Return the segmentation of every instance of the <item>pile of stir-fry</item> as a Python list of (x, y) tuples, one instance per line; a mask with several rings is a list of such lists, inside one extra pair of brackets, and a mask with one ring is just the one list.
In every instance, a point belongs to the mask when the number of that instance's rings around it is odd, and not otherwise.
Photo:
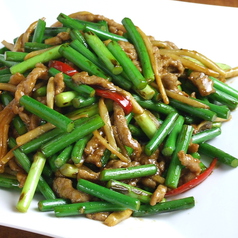
[[(19, 211), (27, 212), (35, 193), (42, 193), (42, 199), (38, 204), (39, 211), (54, 212), (57, 217), (80, 215), (101, 221), (110, 227), (131, 216), (142, 216), (190, 208), (195, 205), (193, 196), (177, 199), (171, 197), (182, 193), (200, 184), (211, 174), (217, 162), (226, 164), (231, 167), (238, 167), (238, 159), (207, 142), (220, 134), (222, 123), (229, 120), (231, 112), (238, 106), (238, 91), (225, 84), (227, 79), (238, 75), (238, 68), (231, 68), (224, 64), (216, 63), (196, 51), (181, 49), (171, 42), (157, 40), (146, 34), (128, 18), (124, 18), (120, 24), (103, 16), (85, 12), (79, 12), (68, 16), (62, 13), (58, 15), (56, 23), (48, 28), (43, 18), (31, 24), (26, 31), (11, 43), (2, 40), (3, 46), (0, 51), (0, 188), (19, 188), (19, 200), (16, 206)], [(202, 158), (203, 154), (210, 158), (210, 163), (206, 164)]]

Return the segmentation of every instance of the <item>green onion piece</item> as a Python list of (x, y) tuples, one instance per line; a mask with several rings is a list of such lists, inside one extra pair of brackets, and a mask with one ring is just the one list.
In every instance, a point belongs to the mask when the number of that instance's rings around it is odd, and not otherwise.
[(80, 139), (74, 144), (73, 149), (71, 154), (71, 158), (75, 165), (76, 164), (82, 164), (84, 162), (83, 155), (83, 154), (85, 147), (90, 139), (92, 138), (92, 134), (89, 134), (84, 137)]
[(15, 65), (19, 64), (19, 62), (13, 61), (8, 61), (6, 60), (4, 55), (2, 54), (0, 54), (0, 66), (2, 64), (4, 66), (8, 67), (17, 66)]
[(157, 112), (162, 113), (166, 115), (173, 112), (176, 112), (176, 109), (175, 109), (171, 106), (167, 104), (165, 104), (161, 102), (154, 102), (151, 100), (147, 100), (143, 99), (137, 95), (133, 94), (133, 96), (135, 99), (140, 105), (141, 106), (146, 109)]
[(19, 189), (19, 184), (20, 186), (19, 182), (16, 177), (4, 174), (0, 174), (0, 187), (3, 188), (8, 188), (12, 189), (15, 188)]
[(224, 105), (217, 105), (213, 103), (211, 103), (207, 100), (204, 99), (204, 100), (194, 98), (194, 100), (198, 101), (209, 106), (209, 109), (217, 114), (217, 117), (224, 118), (224, 119), (228, 119), (230, 115), (230, 108), (229, 110), (228, 106)]
[(137, 93), (139, 95), (143, 98), (147, 100), (149, 100), (153, 98), (154, 96), (155, 98), (155, 94), (159, 92), (156, 92), (156, 90), (148, 84), (147, 84), (145, 88), (140, 90), (139, 90), (135, 88), (134, 89)]
[(125, 207), (115, 204), (109, 202), (101, 201), (94, 201), (92, 202), (85, 202), (70, 204), (63, 205), (57, 206), (54, 208), (55, 216), (58, 217), (63, 217), (80, 215), (85, 214), (101, 212), (108, 212), (121, 211), (125, 210)]
[(141, 114), (138, 114), (134, 115), (134, 118), (137, 123), (142, 130), (147, 136), (147, 137), (151, 139), (156, 132), (158, 128), (158, 124), (157, 126), (154, 121), (151, 118), (147, 110), (143, 110), (145, 111)]
[(121, 73), (122, 73), (123, 69), (119, 63), (116, 59), (97, 35), (92, 32), (86, 32), (84, 35), (84, 36), (86, 40), (89, 45), (93, 50), (99, 58), (104, 64), (113, 74), (117, 75)]
[(217, 115), (216, 113), (208, 109), (198, 108), (196, 108), (187, 104), (181, 102), (177, 100), (170, 98), (170, 105), (176, 109), (177, 109), (184, 112), (194, 116), (200, 118), (204, 120), (210, 121), (214, 121), (216, 119)]
[(123, 26), (126, 28), (128, 37), (135, 47), (141, 63), (143, 75), (147, 81), (151, 81), (155, 79), (153, 70), (148, 52), (143, 39), (138, 31), (136, 26), (134, 24), (131, 19), (127, 18), (124, 18), (122, 21)]
[(88, 75), (95, 75), (103, 78), (108, 79), (108, 75), (107, 77), (102, 70), (92, 62), (77, 51), (70, 46), (66, 44), (64, 44), (59, 48), (59, 52), (67, 59), (73, 63), (82, 70), (86, 71), (90, 74)]
[[(14, 157), (15, 155), (16, 160), (27, 173), (29, 172), (31, 165), (31, 161), (29, 157), (18, 148), (15, 148), (13, 151)], [(52, 189), (51, 188), (42, 176), (41, 176), (39, 180), (38, 187), (40, 191), (46, 199), (54, 199), (55, 197), (55, 195)], [(15, 138), (10, 137), (9, 140), (9, 146), (10, 148), (14, 148), (17, 145), (14, 139)]]
[(45, 27), (45, 30), (44, 35), (53, 37), (54, 36), (55, 36), (59, 33), (64, 32), (68, 32), (69, 30), (69, 28), (67, 27)]
[(98, 104), (96, 103), (94, 104), (93, 104), (89, 106), (77, 109), (67, 114), (67, 116), (71, 118), (83, 116), (88, 117), (90, 117), (96, 114), (98, 114)]
[(111, 151), (107, 149), (105, 150), (104, 151), (104, 152), (100, 160), (101, 164), (102, 169), (104, 167), (105, 167), (111, 156)]
[(70, 43), (70, 46), (80, 53), (96, 65), (108, 75), (111, 77), (113, 82), (124, 89), (129, 90), (131, 87), (132, 86), (130, 81), (126, 79), (125, 78), (122, 71), (122, 74), (118, 75), (113, 74), (100, 60), (91, 50), (87, 48), (81, 43), (77, 40), (75, 40)]
[(231, 96), (237, 99), (238, 99), (238, 90), (237, 90), (234, 88), (225, 83), (224, 83), (221, 81), (213, 77), (208, 77), (211, 78), (213, 81), (213, 87), (216, 89), (218, 89)]
[(217, 88), (215, 93), (211, 93), (211, 94), (207, 96), (208, 98), (218, 102), (222, 104), (227, 106), (230, 110), (233, 110), (237, 108), (238, 103), (238, 99), (230, 95), (219, 89), (218, 90)]
[(56, 156), (54, 160), (54, 164), (56, 168), (60, 168), (61, 167), (70, 159), (72, 150), (73, 149), (73, 145), (69, 145), (60, 152), (59, 155)]
[(77, 95), (78, 97), (78, 93), (74, 91), (65, 91), (60, 93), (55, 96), (55, 104), (59, 107), (66, 107), (72, 105), (72, 101)]
[(111, 179), (113, 180), (109, 180), (107, 184), (107, 187), (115, 191), (119, 192), (128, 196), (133, 197), (139, 200), (143, 203), (149, 203), (151, 198), (152, 193), (149, 192), (139, 188), (122, 182), (115, 180)]
[(107, 44), (107, 46), (108, 48), (120, 64), (123, 68), (123, 70), (136, 89), (140, 90), (144, 89), (147, 85), (147, 82), (143, 76), (130, 59), (126, 54), (124, 51), (116, 41), (112, 41)]
[(61, 56), (61, 54), (59, 52), (61, 45), (57, 46), (56, 46), (40, 54), (26, 60), (15, 65), (13, 65), (10, 69), (10, 70), (12, 74), (19, 73), (23, 73), (30, 69), (34, 68), (37, 63), (44, 63), (54, 59), (60, 58)]
[(72, 104), (74, 108), (80, 108), (91, 105), (96, 102), (98, 102), (98, 97), (94, 96), (95, 97), (87, 97), (87, 98), (80, 96), (76, 96), (76, 97), (72, 99)]
[(174, 211), (187, 209), (191, 208), (195, 206), (195, 202), (193, 197), (186, 197), (188, 198), (183, 198), (175, 200), (162, 202), (157, 204), (153, 206), (149, 205), (150, 204), (141, 205), (138, 211), (134, 211), (132, 215), (134, 217), (150, 216), (151, 215)]
[(127, 38), (124, 37), (119, 35), (108, 32), (98, 29), (95, 28), (91, 26), (87, 25), (85, 27), (85, 32), (87, 32), (91, 31), (95, 33), (100, 39), (104, 41), (106, 40), (123, 41), (128, 41)]
[(157, 172), (157, 168), (156, 165), (152, 164), (145, 164), (147, 165), (142, 165), (125, 168), (107, 169), (101, 171), (99, 179), (102, 181), (108, 181), (111, 179), (119, 180), (136, 178), (153, 175)]
[(220, 162), (235, 168), (236, 167), (238, 166), (238, 159), (235, 157), (220, 149), (216, 148), (216, 147), (209, 144), (205, 142), (199, 144), (199, 148), (198, 152), (212, 158), (217, 158)]
[(179, 115), (178, 113), (174, 112), (168, 115), (150, 140), (145, 146), (145, 153), (148, 155), (152, 155), (155, 151), (160, 145), (164, 140), (174, 126), (174, 124), (176, 121)]
[(64, 26), (75, 29), (80, 30), (84, 30), (85, 27), (83, 26), (85, 25), (76, 20), (62, 13), (60, 13), (57, 18), (57, 20), (63, 24), (63, 26)]
[(5, 59), (8, 61), (12, 61), (19, 62), (23, 61), (25, 57), (27, 54), (26, 52), (20, 52), (6, 51), (5, 54)]
[(66, 205), (64, 204), (69, 204), (70, 202), (70, 200), (61, 198), (56, 198), (58, 199), (54, 199), (42, 200), (38, 202), (38, 210), (43, 212), (50, 211), (54, 211), (54, 208), (57, 206)]
[(176, 188), (178, 184), (181, 172), (182, 166), (180, 161), (178, 157), (178, 152), (180, 151), (184, 151), (186, 154), (189, 144), (190, 144), (193, 131), (193, 127), (189, 125), (183, 125), (183, 127), (181, 131), (177, 140), (177, 146), (175, 150), (172, 155), (171, 162), (170, 162), (166, 177), (165, 182), (166, 186), (170, 187), (171, 188)]
[(10, 74), (2, 74), (4, 75), (0, 75), (0, 83), (8, 83), (10, 81), (10, 77), (13, 75)]
[(215, 128), (217, 127), (209, 129), (208, 129), (195, 134), (192, 137), (192, 142), (198, 144), (202, 143), (203, 142), (207, 141), (214, 138), (215, 137), (221, 134), (221, 128)]
[(59, 170), (62, 175), (69, 178), (73, 178), (75, 179), (77, 178), (78, 168), (76, 165), (70, 163), (66, 163), (60, 167)]
[(47, 90), (47, 86), (43, 86), (35, 90), (33, 96), (34, 94), (34, 98), (38, 97), (42, 97), (46, 96)]
[(48, 107), (44, 104), (26, 95), (23, 95), (20, 99), (20, 104), (28, 111), (34, 114), (61, 129), (68, 132), (72, 131), (74, 127), (74, 122), (70, 119), (57, 111), (54, 110)]
[(8, 48), (4, 46), (5, 47), (0, 48), (0, 54), (4, 54), (7, 50), (8, 51), (10, 50)]
[(20, 117), (21, 116), (17, 115), (12, 119), (12, 123), (18, 134), (21, 135), (25, 134), (28, 130), (27, 131), (27, 127)]
[(182, 127), (184, 123), (185, 120), (183, 119), (185, 118), (180, 115), (179, 115), (176, 121), (172, 131), (169, 133), (168, 137), (167, 137), (162, 150), (162, 154), (166, 156), (171, 156), (173, 153), (176, 147), (177, 142), (177, 138), (182, 129)]
[(83, 179), (79, 179), (77, 183), (77, 189), (81, 191), (96, 197), (100, 198), (104, 200), (123, 207), (126, 208), (133, 210), (138, 210), (140, 206), (140, 202), (139, 200), (122, 194), (114, 191), (102, 186)]
[(41, 146), (42, 145), (50, 140), (64, 131), (60, 130), (62, 129), (56, 128), (54, 129), (49, 131), (37, 137), (38, 138), (33, 139), (26, 143), (20, 146), (21, 151), (24, 153), (28, 154), (33, 152), (40, 148)]
[(137, 126), (130, 124), (128, 126), (130, 131), (131, 131), (133, 138), (139, 138), (141, 140), (145, 139), (147, 137), (143, 131), (142, 130), (142, 129), (137, 127)]
[(37, 23), (36, 27), (33, 34), (32, 42), (42, 43), (44, 35), (46, 24), (46, 22), (44, 20), (40, 19), (39, 19)]
[(73, 143), (96, 130), (100, 128), (105, 124), (99, 115), (95, 115), (90, 118), (85, 122), (74, 128), (74, 130), (69, 133), (66, 132), (56, 137), (51, 141), (48, 142), (42, 146), (41, 150), (43, 154), (47, 157), (49, 157), (56, 153), (60, 151), (67, 146)]
[(30, 169), (26, 180), (24, 185), (18, 202), (16, 206), (17, 209), (21, 212), (26, 212), (28, 209), (30, 205), (34, 195), (42, 172), (46, 161), (46, 159), (39, 151), (34, 157), (34, 159)]
[(86, 26), (90, 26), (94, 28), (99, 29), (104, 31), (107, 30), (107, 26), (108, 26), (107, 22), (104, 20), (99, 21), (95, 22), (83, 20), (77, 19), (76, 20)]
[(32, 42), (26, 42), (24, 45), (25, 52), (29, 52), (45, 49), (50, 48), (53, 46), (51, 45), (42, 43)]
[(10, 92), (4, 91), (2, 93), (1, 91), (0, 98), (0, 99), (3, 105), (5, 106), (9, 104), (13, 99), (13, 96)]
[(98, 27), (93, 26), (89, 24), (83, 24), (79, 21), (75, 19), (73, 19), (66, 15), (62, 13), (60, 13), (57, 18), (57, 20), (67, 27), (79, 30), (82, 30), (86, 32), (91, 31), (92, 31), (96, 34), (97, 34), (100, 39), (105, 40), (109, 39), (126, 41), (128, 40), (126, 38), (119, 35), (104, 31), (105, 30), (98, 29)]
[(70, 35), (73, 43), (73, 41), (77, 41), (81, 43), (81, 45), (82, 43), (84, 47), (88, 48), (87, 42), (86, 41), (83, 35), (80, 31), (75, 29), (71, 29), (70, 31)]
[(5, 67), (4, 68), (0, 68), (0, 75), (3, 75), (10, 74), (10, 69)]

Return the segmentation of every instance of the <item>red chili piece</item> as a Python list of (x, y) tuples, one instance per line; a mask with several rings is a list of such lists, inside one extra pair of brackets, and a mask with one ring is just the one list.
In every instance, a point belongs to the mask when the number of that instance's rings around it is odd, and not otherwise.
[(209, 167), (203, 172), (199, 175), (193, 179), (182, 185), (177, 188), (171, 190), (166, 193), (165, 197), (174, 196), (185, 192), (193, 188), (203, 182), (212, 172), (217, 162), (217, 160), (218, 159), (214, 158)]
[(72, 76), (79, 71), (77, 71), (77, 70), (72, 67), (68, 64), (60, 61), (54, 60), (52, 60), (51, 62), (50, 60), (49, 67), (52, 67), (62, 72), (67, 75)]
[(116, 102), (121, 105), (125, 113), (125, 114), (129, 114), (132, 110), (132, 106), (131, 102), (127, 98), (120, 94), (116, 92), (108, 90), (102, 89), (97, 89), (99, 88), (95, 89), (96, 95), (101, 96), (101, 97), (110, 99)]

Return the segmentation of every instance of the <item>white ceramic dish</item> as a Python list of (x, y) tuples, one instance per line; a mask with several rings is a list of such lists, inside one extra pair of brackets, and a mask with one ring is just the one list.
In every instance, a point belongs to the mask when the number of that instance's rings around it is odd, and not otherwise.
[[(46, 17), (47, 25), (54, 23), (59, 13), (69, 14), (78, 11), (87, 11), (107, 16), (119, 22), (125, 17), (129, 17), (147, 34), (154, 35), (156, 39), (172, 41), (182, 48), (197, 50), (217, 62), (227, 63), (234, 67), (238, 65), (238, 56), (237, 32), (238, 8), (220, 7), (186, 3), (166, 0), (154, 1), (150, 0), (142, 1), (114, 1), (110, 0), (104, 1), (91, 0), (83, 1), (68, 0), (48, 1), (42, 0), (35, 3), (29, 0), (15, 1), (0, 0), (1, 12), (0, 16), (1, 28), (0, 41), (4, 39), (10, 41), (24, 31), (30, 23), (42, 17)], [(194, 196), (197, 204), (193, 209), (145, 218), (129, 219), (114, 227), (109, 228), (99, 222), (80, 217), (57, 218), (51, 213), (42, 213), (37, 210), (37, 199), (34, 200), (28, 212), (24, 214), (18, 212), (14, 209), (20, 193), (0, 189), (0, 225), (23, 229), (55, 237), (72, 238), (86, 234), (90, 237), (144, 237), (149, 236), (185, 238), (215, 237), (220, 238), (227, 237), (232, 238), (237, 237), (238, 231), (236, 226), (237, 222), (238, 207), (237, 203), (238, 193), (237, 185), (238, 177), (238, 169), (231, 168), (225, 165), (220, 165), (204, 183), (188, 192), (184, 193), (181, 197)], [(238, 112), (232, 112), (233, 120), (224, 124), (221, 136), (210, 142), (238, 158), (237, 142), (238, 128)], [(230, 84), (238, 89), (238, 79), (231, 79)]]

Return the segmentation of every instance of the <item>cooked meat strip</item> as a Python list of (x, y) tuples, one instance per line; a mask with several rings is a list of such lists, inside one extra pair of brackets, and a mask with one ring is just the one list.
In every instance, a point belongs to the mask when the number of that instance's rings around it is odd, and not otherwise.
[(10, 169), (16, 173), (16, 177), (19, 183), (19, 187), (22, 188), (24, 185), (25, 181), (27, 177), (27, 176), (26, 172), (22, 169), (23, 168), (19, 166), (15, 160), (16, 159), (12, 159), (10, 160), (9, 160), (8, 164)]
[(190, 155), (189, 154), (185, 154), (185, 152), (183, 151), (179, 151), (178, 154), (179, 160), (180, 160), (182, 165), (189, 169), (191, 172), (197, 174), (195, 175), (199, 175), (201, 173), (201, 169), (199, 163), (200, 165), (200, 160), (194, 158)]
[(213, 87), (213, 82), (207, 75), (202, 72), (193, 71), (188, 78), (190, 79), (193, 84), (197, 87), (201, 96), (205, 96), (210, 95), (210, 94), (215, 92), (215, 89)]
[(24, 80), (25, 80), (25, 76), (24, 75), (20, 73), (17, 73), (13, 75), (10, 77), (9, 83), (12, 84), (17, 85)]
[(97, 86), (104, 88), (104, 89), (113, 91), (117, 92), (121, 94), (129, 100), (131, 101), (133, 108), (132, 110), (134, 113), (141, 114), (144, 112), (144, 109), (140, 106), (129, 92), (115, 85), (111, 82), (106, 79), (96, 76), (95, 75), (89, 76), (87, 72), (81, 72), (73, 75), (72, 78), (76, 84), (85, 84)]
[(24, 172), (18, 171), (20, 172), (17, 172), (16, 176), (19, 183), (19, 187), (22, 188), (23, 188), (24, 185), (27, 177), (27, 174)]
[(116, 127), (114, 126), (112, 126), (114, 138), (115, 138), (117, 146), (120, 150), (120, 152), (128, 159), (128, 163), (130, 160), (130, 156), (129, 156), (127, 151), (122, 141), (121, 140)]
[(156, 181), (155, 181), (150, 177), (142, 177), (140, 180), (140, 181), (144, 186), (155, 189), (157, 185)]
[(57, 45), (61, 44), (66, 41), (70, 39), (70, 35), (69, 32), (61, 32), (59, 33), (54, 37), (49, 38), (44, 41), (45, 44), (53, 45)]
[(179, 82), (178, 77), (182, 75), (184, 71), (184, 68), (182, 64), (179, 60), (175, 60), (167, 56), (160, 55), (157, 47), (157, 51), (153, 50), (156, 55), (159, 72), (160, 73), (162, 82), (165, 88), (165, 89), (170, 90), (177, 92), (181, 92), (178, 89), (178, 85), (182, 84)]
[(99, 86), (105, 89), (110, 90), (116, 91), (117, 87), (111, 82), (106, 79), (96, 76), (95, 75), (89, 76), (88, 72), (82, 71), (84, 72), (77, 73), (72, 76), (72, 80), (73, 79), (75, 83), (79, 84), (83, 84)]
[(106, 168), (124, 168), (128, 167), (128, 163), (122, 161), (120, 160), (112, 159), (107, 163)]
[(140, 144), (137, 140), (133, 139), (130, 131), (128, 127), (124, 112), (121, 106), (116, 103), (113, 104), (114, 114), (114, 126), (116, 127), (117, 133), (123, 144), (134, 149), (134, 153), (136, 157), (140, 156), (142, 149)]
[(171, 73), (165, 73), (167, 74), (163, 74), (161, 77), (162, 82), (165, 88), (165, 89), (170, 90), (176, 92), (180, 92), (179, 88), (178, 90), (178, 85), (182, 84), (178, 81), (178, 77), (175, 75)]
[(29, 130), (33, 130), (35, 128), (39, 126), (41, 119), (35, 115), (33, 114), (32, 113), (29, 117), (29, 121), (30, 120), (28, 125), (27, 125)]
[(64, 91), (65, 87), (64, 79), (63, 74), (61, 71), (60, 73), (56, 74), (54, 78), (55, 90), (55, 95), (56, 95)]
[(163, 200), (165, 195), (167, 191), (167, 187), (163, 185), (159, 184), (161, 185), (158, 185), (156, 189), (153, 193), (150, 200), (150, 205), (153, 206), (162, 201)]
[(180, 177), (178, 186), (182, 186), (181, 185), (188, 182), (196, 177), (196, 174), (190, 171), (190, 170), (186, 168), (184, 169), (183, 169)]
[(188, 152), (189, 154), (197, 152), (199, 147), (199, 144), (191, 143), (190, 143), (188, 148)]
[(48, 72), (47, 67), (40, 63), (38, 63), (35, 68), (31, 71), (24, 81), (22, 81), (17, 85), (17, 89), (15, 93), (15, 98), (17, 101), (18, 102), (23, 95), (30, 95), (38, 79), (48, 79)]
[(80, 166), (78, 170), (77, 179), (79, 180), (80, 178), (88, 180), (97, 180), (99, 177), (99, 173), (97, 173), (87, 167), (88, 166), (83, 165), (81, 166)]
[(89, 141), (86, 146), (84, 150), (85, 160), (86, 162), (94, 164), (98, 167), (101, 167), (101, 158), (103, 155), (106, 148), (105, 147), (100, 141), (97, 137), (93, 136)]
[(54, 179), (53, 184), (53, 189), (58, 196), (62, 198), (69, 199), (70, 199), (72, 203), (81, 202), (85, 202), (90, 200), (91, 196), (78, 190), (74, 188), (73, 189), (72, 180), (67, 178), (62, 177), (58, 177)]
[(86, 216), (87, 218), (99, 221), (105, 221), (108, 216), (109, 216), (110, 212), (100, 212), (96, 213), (86, 214)]
[(159, 70), (160, 68), (160, 73), (161, 75), (169, 73), (176, 74), (174, 75), (178, 76), (182, 75), (184, 71), (184, 67), (182, 63), (179, 60), (175, 60), (173, 59), (168, 56), (162, 55), (160, 55), (159, 61), (160, 65)]

